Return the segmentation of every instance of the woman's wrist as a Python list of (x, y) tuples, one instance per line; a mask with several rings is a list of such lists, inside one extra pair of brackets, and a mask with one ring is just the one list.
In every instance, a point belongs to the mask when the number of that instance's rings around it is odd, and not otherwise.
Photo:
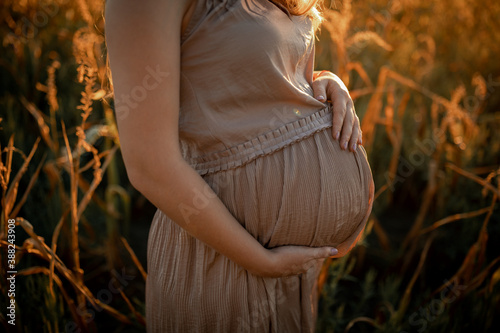
[(269, 277), (274, 275), (273, 270), (275, 266), (273, 259), (272, 251), (262, 246), (262, 248), (257, 251), (254, 255), (253, 262), (251, 263), (251, 267), (246, 268), (249, 272), (255, 275), (263, 277)]

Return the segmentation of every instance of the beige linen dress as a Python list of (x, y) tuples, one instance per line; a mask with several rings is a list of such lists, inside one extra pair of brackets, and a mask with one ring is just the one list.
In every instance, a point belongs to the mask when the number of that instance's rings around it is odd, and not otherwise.
[[(364, 149), (360, 146), (355, 153), (341, 150), (338, 141), (331, 139), (332, 108), (330, 103), (321, 103), (313, 97), (311, 86), (314, 62), (314, 38), (310, 18), (303, 16), (292, 16), (284, 9), (267, 0), (198, 0), (191, 20), (182, 38), (181, 55), (181, 105), (179, 121), (179, 135), (184, 157), (217, 194), (236, 219), (266, 248), (285, 245), (336, 246), (342, 256), (353, 247), (360, 236), (372, 208), (373, 194), (373, 180)], [(146, 312), (148, 332), (314, 332), (317, 304), (317, 280), (321, 263), (302, 274), (285, 278), (264, 278), (253, 275), (187, 233), (158, 209), (153, 219), (148, 241), (148, 276), (146, 288)], [(192, 209), (186, 210), (186, 214), (197, 214), (196, 206), (203, 206), (203, 194), (194, 194)]]

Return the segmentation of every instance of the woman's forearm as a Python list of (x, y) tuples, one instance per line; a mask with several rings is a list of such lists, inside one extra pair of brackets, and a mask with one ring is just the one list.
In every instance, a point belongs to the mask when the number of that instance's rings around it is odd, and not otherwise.
[(147, 170), (143, 170), (142, 174), (134, 184), (141, 193), (171, 219), (190, 234), (251, 272), (258, 275), (265, 274), (269, 269), (268, 251), (253, 237), (245, 229), (233, 216), (205, 181), (181, 158), (169, 158), (155, 158), (155, 164), (150, 166)]

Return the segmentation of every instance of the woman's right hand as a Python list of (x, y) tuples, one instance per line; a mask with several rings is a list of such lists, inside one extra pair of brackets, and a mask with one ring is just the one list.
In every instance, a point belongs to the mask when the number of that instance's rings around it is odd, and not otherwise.
[(267, 255), (268, 260), (267, 264), (258, 272), (255, 274), (265, 277), (282, 277), (300, 274), (305, 272), (315, 265), (319, 261), (338, 254), (338, 250), (331, 247), (318, 247), (296, 246), (282, 246), (271, 249), (268, 249)]

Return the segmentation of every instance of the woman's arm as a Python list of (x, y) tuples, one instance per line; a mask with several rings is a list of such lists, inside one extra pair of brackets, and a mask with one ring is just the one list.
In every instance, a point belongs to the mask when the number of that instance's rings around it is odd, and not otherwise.
[(182, 20), (191, 0), (108, 0), (106, 6), (106, 37), (115, 94), (115, 106), (122, 153), (130, 181), (143, 195), (186, 231), (254, 274), (265, 276), (284, 276), (303, 272), (316, 260), (337, 254), (330, 247), (314, 248), (290, 246), (267, 250), (241, 226), (203, 179), (182, 158), (178, 141), (178, 129), (180, 82), (180, 41)]

